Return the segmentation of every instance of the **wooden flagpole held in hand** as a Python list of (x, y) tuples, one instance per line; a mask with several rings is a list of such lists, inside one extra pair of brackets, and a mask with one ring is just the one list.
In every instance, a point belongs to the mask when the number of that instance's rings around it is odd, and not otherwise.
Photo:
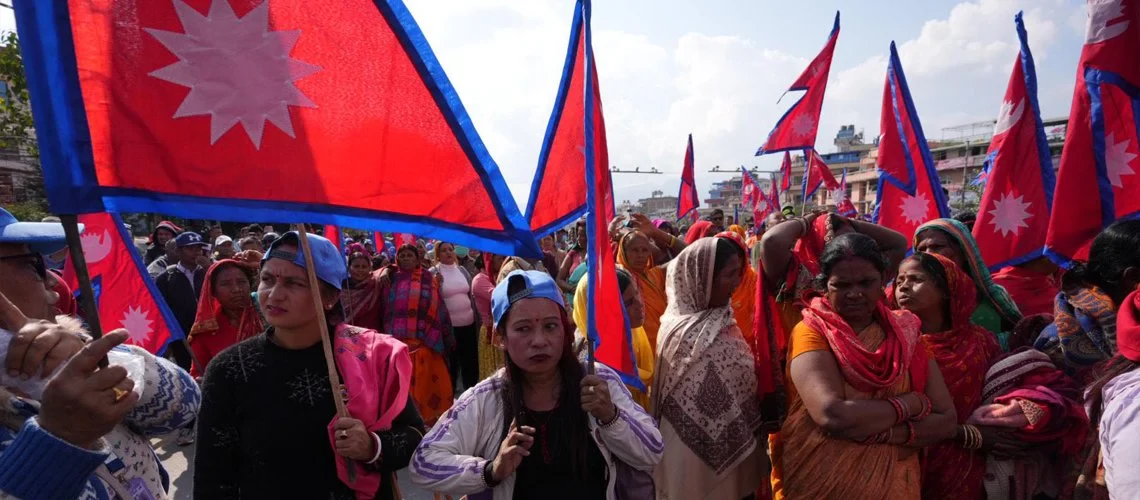
[[(60, 216), (72, 265), (76, 273), (80, 295), (80, 303), (87, 325), (88, 332), (95, 340), (102, 336), (102, 332), (96, 300), (85, 258), (80, 237), (77, 214), (66, 214)], [(105, 368), (109, 366), (109, 361), (105, 355), (98, 363), (99, 368)]]
[[(350, 417), (345, 402), (344, 393), (336, 367), (335, 360), (324, 305), (322, 301), (307, 230), (306, 224), (297, 224), (297, 230), (299, 235), (301, 250), (304, 257), (308, 281), (313, 302), (317, 315), (318, 323), (329, 380), (332, 390), (333, 397), (338, 417)], [(350, 482), (355, 480), (355, 470), (354, 463), (350, 460), (345, 458)]]

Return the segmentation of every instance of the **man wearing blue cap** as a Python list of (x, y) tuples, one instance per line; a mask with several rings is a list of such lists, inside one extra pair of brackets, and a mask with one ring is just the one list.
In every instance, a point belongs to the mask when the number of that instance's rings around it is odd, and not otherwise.
[[(178, 262), (169, 266), (156, 280), (157, 287), (184, 332), (189, 332), (193, 324), (197, 309), (198, 299), (205, 277), (205, 270), (197, 263), (208, 245), (199, 233), (188, 231), (177, 235), (175, 239), (178, 249)], [(172, 343), (171, 354), (180, 367), (189, 370), (192, 359), (182, 343)]]
[(59, 300), (58, 294), (52, 290), (56, 283), (56, 277), (46, 271), (44, 256), (66, 247), (62, 223), (20, 222), (6, 210), (0, 209), (0, 277), (0, 291), (29, 318), (51, 320), (55, 315), (55, 305)]

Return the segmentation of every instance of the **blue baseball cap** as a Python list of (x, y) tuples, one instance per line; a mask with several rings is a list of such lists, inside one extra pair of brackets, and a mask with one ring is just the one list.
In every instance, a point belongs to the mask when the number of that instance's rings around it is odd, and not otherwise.
[[(66, 247), (66, 239), (62, 223), (56, 222), (20, 222), (9, 212), (0, 207), (0, 244), (26, 244), (32, 252), (44, 254), (51, 254)], [(83, 232), (83, 225), (79, 224), (79, 232)]]
[[(309, 233), (308, 238), (313, 255), (314, 270), (317, 278), (338, 290), (342, 290), (342, 284), (347, 277), (347, 268), (344, 256), (330, 240), (321, 236)], [(304, 269), (307, 268), (304, 255), (300, 243), (300, 235), (295, 231), (290, 231), (273, 241), (261, 261), (262, 266), (269, 258), (279, 258), (290, 262)], [(297, 253), (281, 251), (279, 247), (287, 244), (297, 246)]]
[[(544, 298), (552, 301), (564, 308), (565, 304), (561, 291), (552, 277), (545, 272), (532, 270), (528, 271), (517, 270), (512, 272), (494, 288), (491, 299), (491, 303), (494, 323), (497, 328), (503, 317), (514, 303), (527, 298)], [(519, 275), (525, 281), (526, 287), (512, 295), (508, 295), (509, 281)]]
[(181, 248), (193, 246), (199, 246), (208, 247), (209, 245), (202, 237), (200, 234), (192, 231), (186, 231), (176, 236), (175, 241), (178, 248)]

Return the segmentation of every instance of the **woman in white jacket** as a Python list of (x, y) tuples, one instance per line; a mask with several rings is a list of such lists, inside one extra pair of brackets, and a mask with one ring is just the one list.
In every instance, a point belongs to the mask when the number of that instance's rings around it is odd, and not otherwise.
[(574, 356), (571, 347), (573, 335), (558, 286), (548, 274), (534, 271), (514, 271), (495, 288), (492, 297), (492, 310), (497, 336), (505, 347), (507, 367), (465, 392), (450, 410), (423, 439), (413, 457), (410, 467), (414, 483), (440, 493), (498, 500), (517, 498), (615, 499), (620, 476), (625, 494), (636, 484), (638, 494), (653, 494), (643, 483), (663, 455), (663, 441), (653, 419), (634, 403), (616, 372), (599, 364), (596, 374), (587, 375), (587, 367)]

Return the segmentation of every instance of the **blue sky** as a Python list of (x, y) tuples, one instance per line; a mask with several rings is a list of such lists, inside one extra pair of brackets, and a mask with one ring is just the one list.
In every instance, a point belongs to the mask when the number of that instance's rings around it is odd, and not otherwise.
[[(676, 193), (687, 134), (694, 134), (698, 185), (703, 197), (711, 183), (728, 177), (705, 172), (715, 164), (728, 169), (742, 164), (775, 170), (779, 157), (753, 158), (753, 153), (796, 96), (776, 100), (823, 46), (836, 10), (842, 11), (842, 26), (823, 109), (817, 148), (826, 153), (840, 124), (854, 124), (869, 139), (878, 134), (879, 112), (888, 46), (895, 39), (928, 139), (939, 139), (944, 127), (995, 118), (1018, 47), (1012, 15), (1024, 9), (1031, 46), (1037, 61), (1041, 106), (1046, 117), (1067, 115), (1085, 24), (1085, 2), (1074, 0), (873, 1), (685, 0), (611, 0), (594, 2), (595, 49), (604, 99), (611, 163), (623, 167), (654, 166), (673, 175), (616, 177), (617, 200), (636, 200), (656, 189)], [(561, 71), (573, 6), (572, 0), (405, 0), (427, 37), (523, 210)], [(15, 28), (11, 12), (0, 8), (0, 30)]]

